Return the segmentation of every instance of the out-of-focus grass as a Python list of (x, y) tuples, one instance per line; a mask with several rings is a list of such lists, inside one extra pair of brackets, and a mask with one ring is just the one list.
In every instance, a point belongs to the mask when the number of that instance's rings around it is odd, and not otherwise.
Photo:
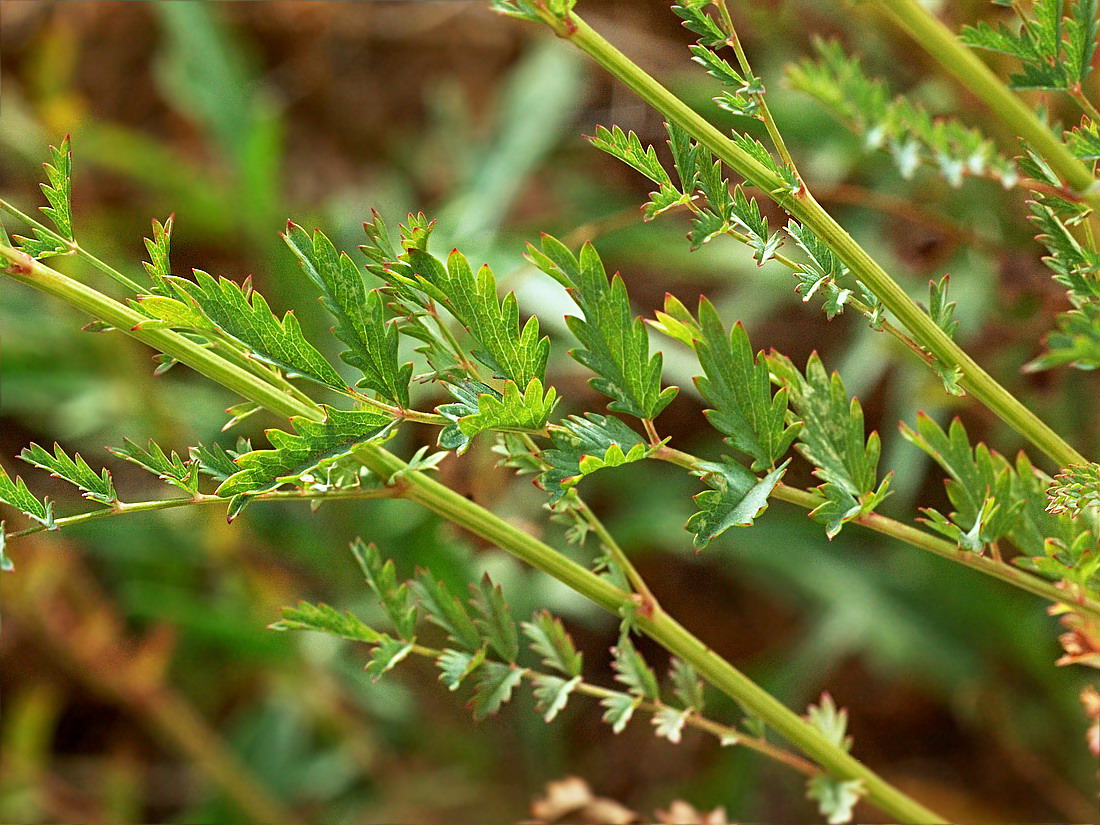
[[(77, 222), (83, 243), (130, 274), (138, 274), (148, 220), (175, 212), (174, 267), (255, 279), (279, 310), (292, 307), (332, 353), (326, 320), (276, 235), (286, 217), (322, 228), (351, 251), (372, 205), (392, 221), (421, 208), (440, 219), (439, 239), (489, 263), (557, 333), (568, 305), (558, 287), (522, 263), (522, 244), (542, 230), (598, 242), (606, 261), (623, 272), (641, 313), (653, 310), (669, 290), (688, 303), (705, 290), (728, 321), (743, 319), (756, 343), (802, 359), (815, 347), (864, 401), (896, 480), (887, 509), (902, 519), (943, 498), (937, 475), (897, 434), (896, 421), (922, 407), (943, 421), (956, 412), (1007, 453), (1020, 445), (979, 409), (945, 394), (889, 340), (846, 316), (830, 322), (798, 301), (786, 271), (754, 265), (743, 250), (721, 241), (689, 254), (680, 218), (640, 223), (644, 184), (579, 139), (598, 123), (636, 129), (645, 141), (663, 141), (659, 120), (557, 43), (469, 4), (5, 4), (0, 155), (4, 197), (30, 208), (45, 145), (73, 133)], [(584, 774), (599, 791), (646, 811), (678, 795), (764, 821), (805, 820), (813, 814), (799, 787), (770, 764), (691, 736), (676, 749), (638, 723), (616, 739), (599, 721), (599, 709), (578, 700), (550, 727), (520, 698), (495, 719), (476, 726), (427, 665), (411, 663), (375, 685), (362, 674), (363, 653), (329, 639), (267, 632), (280, 607), (302, 597), (372, 614), (346, 542), (358, 534), (375, 541), (406, 576), (422, 564), (457, 587), (489, 568), (520, 616), (541, 605), (562, 613), (587, 655), (591, 679), (607, 682), (614, 624), (558, 586), (399, 501), (324, 506), (256, 505), (231, 526), (209, 509), (108, 521), (16, 545), (17, 572), (3, 579), (5, 721), (0, 736), (0, 819), (13, 822), (516, 821), (543, 782), (569, 771)], [(695, 557), (682, 529), (695, 483), (671, 468), (642, 466), (595, 479), (591, 498), (677, 617), (795, 707), (828, 690), (851, 709), (857, 753), (959, 820), (1078, 818), (1091, 777), (1076, 698), (1083, 676), (1053, 667), (1055, 626), (1034, 600), (948, 564), (850, 529), (830, 544), (802, 513), (777, 502), (753, 530), (729, 534)], [(1078, 444), (1098, 445), (1094, 380), (1019, 377), (1015, 368), (1033, 354), (1045, 322), (1035, 310), (1054, 300), (1017, 198), (977, 183), (953, 192), (929, 176), (907, 182), (779, 81), (783, 62), (806, 50), (810, 30), (847, 34), (876, 70), (905, 85), (903, 46), (866, 19), (853, 26), (830, 5), (787, 3), (742, 12), (757, 70), (767, 79), (776, 115), (826, 203), (919, 296), (927, 279), (950, 270), (965, 344)], [(104, 462), (132, 498), (159, 493), (99, 448), (148, 436), (175, 448), (218, 437), (229, 396), (179, 369), (153, 380), (147, 351), (120, 336), (77, 333), (84, 320), (29, 291), (8, 288), (0, 306), (4, 353), (0, 442), (4, 467), (25, 442), (54, 440)], [(687, 61), (686, 40), (663, 3), (596, 3), (614, 38), (718, 122), (736, 126), (710, 103), (711, 81)], [(483, 445), (442, 468), (448, 484), (560, 544), (561, 534), (543, 521), (541, 493), (499, 469)], [(668, 380), (685, 388), (662, 424), (685, 448), (716, 456), (721, 448), (692, 393), (690, 360), (668, 343)], [(597, 408), (582, 374), (557, 344), (551, 368), (571, 403)], [(914, 197), (934, 221), (883, 211), (867, 191)], [(77, 499), (33, 469), (23, 474), (67, 511)], [(950, 85), (930, 78), (918, 92), (949, 107), (958, 101)], [(398, 448), (410, 452), (433, 435), (413, 427)], [(274, 421), (253, 418), (239, 432), (255, 436)], [(57, 264), (96, 280), (74, 260)]]

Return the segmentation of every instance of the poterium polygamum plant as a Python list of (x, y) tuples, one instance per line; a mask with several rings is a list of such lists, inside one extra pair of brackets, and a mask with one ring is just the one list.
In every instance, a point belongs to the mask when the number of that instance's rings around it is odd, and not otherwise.
[[(944, 821), (851, 756), (845, 715), (826, 697), (803, 718), (785, 707), (705, 646), (663, 610), (634, 566), (580, 494), (587, 476), (643, 461), (667, 461), (698, 477), (701, 488), (685, 533), (699, 551), (731, 527), (750, 527), (774, 498), (805, 508), (831, 539), (851, 524), (946, 558), (1048, 600), (1070, 629), (1065, 660), (1097, 665), (1100, 654), (1099, 470), (994, 380), (957, 343), (947, 279), (932, 283), (927, 309), (919, 305), (818, 205), (783, 139), (722, 0), (684, 2), (673, 9), (696, 36), (691, 55), (719, 83), (718, 105), (762, 122), (772, 148), (746, 135), (721, 133), (628, 60), (560, 1), (497, 3), (508, 14), (547, 23), (598, 61), (667, 117), (671, 165), (629, 132), (599, 127), (590, 140), (655, 183), (644, 217), (686, 212), (695, 247), (726, 236), (747, 246), (758, 264), (773, 260), (790, 269), (803, 302), (820, 301), (829, 318), (849, 309), (898, 340), (942, 380), (945, 393), (971, 395), (1023, 435), (1060, 470), (1054, 479), (1022, 453), (1012, 463), (984, 445), (973, 445), (957, 419), (946, 430), (915, 412), (902, 433), (943, 468), (954, 513), (925, 510), (920, 527), (875, 512), (890, 491), (890, 472), (881, 470), (879, 437), (865, 430), (861, 405), (815, 355), (805, 366), (754, 350), (742, 325), (724, 320), (706, 297), (693, 309), (670, 297), (648, 326), (694, 352), (709, 419), (730, 452), (699, 457), (681, 451), (659, 418), (678, 390), (663, 383), (663, 361), (618, 275), (609, 275), (591, 242), (575, 250), (548, 235), (526, 249), (527, 260), (567, 290), (578, 310), (567, 322), (575, 341), (570, 353), (588, 371), (607, 408), (585, 411), (558, 393), (547, 374), (551, 341), (511, 294), (501, 297), (492, 271), (432, 245), (433, 222), (418, 214), (392, 232), (377, 214), (370, 217), (359, 261), (336, 249), (324, 234), (288, 223), (283, 239), (330, 314), (352, 379), (325, 358), (291, 312), (280, 318), (251, 286), (197, 271), (188, 279), (171, 273), (171, 221), (154, 222), (145, 279), (134, 280), (81, 246), (74, 233), (69, 142), (51, 151), (43, 211), (52, 228), (2, 201), (0, 208), (31, 228), (31, 237), (0, 235), (5, 275), (92, 315), (91, 331), (122, 331), (155, 349), (158, 373), (183, 363), (238, 394), (226, 430), (263, 408), (290, 420), (266, 435), (267, 444), (196, 444), (185, 450), (127, 442), (111, 450), (184, 494), (136, 503), (122, 499), (109, 473), (58, 447), (28, 446), (20, 458), (74, 484), (97, 508), (62, 516), (18, 479), (0, 470), (0, 498), (34, 523), (8, 537), (131, 512), (218, 503), (233, 519), (255, 501), (400, 497), (418, 503), (562, 581), (619, 617), (622, 633), (613, 651), (618, 687), (597, 686), (584, 678), (581, 658), (560, 620), (542, 611), (518, 625), (500, 588), (487, 579), (471, 584), (468, 599), (449, 592), (429, 570), (402, 584), (374, 546), (355, 541), (353, 549), (390, 625), (380, 629), (325, 605), (300, 604), (274, 626), (322, 630), (372, 647), (368, 671), (377, 679), (411, 655), (435, 658), (449, 691), (472, 683), (474, 716), (491, 714), (526, 684), (549, 723), (575, 695), (597, 698), (616, 733), (634, 717), (649, 716), (658, 735), (677, 742), (685, 726), (697, 727), (798, 769), (828, 822), (847, 822), (861, 798), (900, 822)], [(1037, 73), (1051, 56), (1077, 55), (1055, 81), (1086, 108), (1082, 126), (1009, 161), (981, 134), (894, 99), (833, 43), (791, 71), (792, 80), (898, 159), (903, 171), (931, 162), (955, 185), (980, 174), (1029, 190), (1048, 263), (1074, 303), (1033, 368), (1097, 366), (1100, 255), (1093, 232), (1097, 124), (1080, 88), (1095, 37), (1094, 3), (1069, 5), (1040, 3), (1027, 31), (1052, 26), (1052, 6), (1059, 7), (1060, 38), (1032, 34), (1027, 46), (980, 28), (966, 34), (974, 45), (1017, 49)], [(431, 473), (448, 454), (462, 455), (474, 439), (492, 439), (502, 465), (535, 477), (552, 518), (569, 522), (574, 551), (553, 548), (434, 480)], [(438, 427), (438, 448), (400, 459), (384, 446), (406, 420)], [(116, 299), (50, 267), (55, 256), (73, 256), (111, 276), (123, 293)], [(707, 688), (727, 694), (744, 709), (743, 719), (722, 723), (704, 715)], [(649, 635), (671, 655), (664, 685), (632, 641), (635, 634)], [(795, 451), (822, 482), (808, 491), (783, 483)], [(416, 409), (414, 382), (439, 385), (453, 398), (430, 409)], [(771, 198), (790, 215), (786, 227), (770, 228), (756, 199)], [(416, 365), (402, 358), (402, 337), (416, 341)], [(1027, 138), (1035, 129), (1008, 119)]]

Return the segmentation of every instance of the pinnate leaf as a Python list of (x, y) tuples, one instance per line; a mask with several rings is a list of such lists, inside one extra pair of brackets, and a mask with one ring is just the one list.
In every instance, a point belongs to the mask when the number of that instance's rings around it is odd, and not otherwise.
[(52, 507), (52, 503), (47, 499), (40, 500), (30, 493), (21, 477), (12, 478), (3, 467), (0, 467), (0, 502), (15, 508), (31, 519), (40, 523), (48, 529), (55, 529)]
[(326, 604), (313, 604), (302, 601), (296, 608), (282, 607), (282, 619), (269, 626), (270, 629), (283, 631), (293, 629), (299, 629), (323, 632), (353, 641), (375, 644), (382, 640), (383, 635), (372, 629), (351, 613), (346, 611), (341, 612)]
[(411, 640), (415, 635), (417, 623), (417, 609), (411, 597), (407, 583), (397, 584), (394, 562), (389, 559), (383, 561), (377, 547), (372, 543), (368, 544), (357, 538), (350, 547), (372, 591), (376, 594), (397, 630), (399, 637), (407, 641)]
[(483, 648), (482, 637), (472, 620), (464, 604), (440, 581), (427, 570), (419, 569), (416, 574), (412, 587), (418, 601), (428, 619), (443, 629), (451, 640), (460, 650), (471, 653), (475, 653)]
[(474, 624), (480, 632), (482, 638), (507, 662), (515, 662), (519, 651), (518, 631), (499, 585), (494, 585), (487, 573), (476, 585), (470, 584), (472, 595), (470, 603), (475, 612)]
[[(147, 447), (143, 448), (124, 437), (122, 447), (107, 449), (114, 455), (131, 462), (156, 475), (160, 479), (181, 489), (193, 496), (197, 493), (200, 467), (197, 459), (185, 461), (174, 451), (169, 454), (151, 439)], [(211, 460), (221, 462), (222, 469), (227, 469), (232, 465), (234, 473), (239, 469), (234, 464), (226, 465), (223, 459), (231, 461), (222, 450), (220, 455), (211, 452), (206, 456)]]
[(71, 457), (55, 442), (53, 455), (36, 443), (32, 443), (20, 453), (20, 458), (36, 467), (49, 471), (52, 475), (69, 482), (81, 490), (85, 498), (109, 505), (117, 502), (118, 497), (114, 488), (110, 472), (106, 468), (97, 474), (78, 453)]
[(540, 656), (543, 664), (570, 677), (579, 677), (582, 670), (582, 655), (575, 647), (561, 620), (544, 610), (534, 614), (531, 621), (522, 623), (523, 631), (531, 641), (531, 649)]
[(569, 353), (579, 362), (598, 375), (589, 382), (596, 390), (613, 399), (608, 409), (646, 419), (655, 418), (679, 392), (675, 387), (661, 388), (662, 357), (659, 352), (650, 356), (648, 338), (644, 323), (632, 314), (625, 285), (618, 273), (609, 281), (599, 255), (589, 242), (583, 246), (578, 259), (559, 241), (544, 234), (541, 251), (528, 244), (528, 259), (564, 286), (583, 313), (585, 318), (567, 317), (568, 326), (583, 347)]

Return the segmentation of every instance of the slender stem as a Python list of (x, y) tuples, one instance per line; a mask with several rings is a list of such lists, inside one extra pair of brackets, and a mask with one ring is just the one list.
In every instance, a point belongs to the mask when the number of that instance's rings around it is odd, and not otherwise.
[[(873, 513), (853, 518), (852, 523), (894, 538), (922, 550), (963, 565), (1057, 604), (1066, 604), (1081, 612), (1100, 619), (1100, 602), (1081, 592), (1074, 594), (1002, 561), (961, 549), (957, 544), (939, 538), (910, 525)], [(778, 483), (771, 494), (776, 498), (812, 510), (827, 502), (821, 494)], [(694, 470), (704, 463), (702, 459), (666, 445), (653, 452), (651, 457)]]
[(945, 25), (917, 0), (874, 0), (875, 4), (884, 10), (934, 59), (963, 85), (984, 102), (995, 115), (1028, 143), (1072, 189), (1083, 196), (1095, 209), (1100, 207), (1100, 190), (1090, 169), (1076, 157), (1039, 117), (1036, 111), (1005, 85), (995, 73)]
[(947, 367), (958, 367), (963, 376), (959, 384), (1061, 467), (1083, 462), (1087, 460), (988, 374), (939, 327), (850, 235), (818, 204), (804, 187), (795, 193), (771, 170), (747, 153), (608, 42), (575, 13), (561, 19), (543, 9), (544, 18), (560, 36), (576, 45), (672, 122), (676, 123), (715, 155), (813, 231), (886, 306), (920, 345)]
[[(767, 104), (764, 94), (758, 93), (753, 95), (758, 101), (761, 116), (773, 143), (783, 160), (791, 169), (801, 182), (802, 178)], [(717, 0), (717, 4), (727, 37), (727, 42), (734, 51), (741, 69), (747, 76), (747, 80), (755, 77), (736, 31), (725, 0)]]
[[(704, 716), (697, 710), (691, 708), (685, 719), (685, 725), (699, 729), (716, 737), (724, 744), (739, 745), (768, 757), (807, 776), (818, 776), (822, 772), (816, 765), (761, 738), (753, 736), (733, 726), (723, 724)], [(582, 681), (575, 685), (573, 692), (601, 699), (623, 695), (618, 691)], [(428, 658), (437, 659), (443, 654), (441, 650), (414, 644), (411, 649), (411, 653)], [(635, 707), (649, 713), (656, 713), (667, 706), (647, 700), (637, 700)], [(522, 678), (532, 682), (549, 675), (529, 668), (520, 668)]]
[(1095, 123), (1100, 124), (1100, 112), (1087, 97), (1082, 90), (1080, 83), (1077, 83), (1069, 90), (1069, 94), (1080, 107), (1085, 114)]
[[(232, 498), (213, 495), (198, 494), (194, 497), (156, 500), (129, 503), (119, 502), (107, 508), (55, 519), (53, 528), (37, 524), (20, 531), (7, 534), (9, 539), (19, 538), (51, 529), (59, 529), (114, 516), (143, 512), (157, 511), (195, 505), (229, 504)], [(273, 491), (253, 496), (256, 501), (324, 501), (334, 500), (395, 498), (400, 496), (400, 491), (395, 486), (375, 489), (361, 488), (323, 492), (307, 490)]]
[[(870, 801), (899, 821), (914, 823), (942, 823), (946, 820), (895, 788), (711, 650), (657, 606), (651, 613), (635, 612), (637, 627), (675, 656), (695, 667), (702, 677), (774, 729), (834, 777), (862, 781)], [(547, 545), (421, 472), (408, 472), (406, 463), (377, 444), (365, 443), (352, 452), (362, 464), (386, 479), (403, 469), (403, 496), (494, 544), (553, 577), (615, 615), (633, 605), (632, 596)], [(282, 415), (301, 415), (320, 421), (324, 411), (297, 401), (193, 342), (167, 329), (133, 329), (138, 316), (132, 309), (37, 262), (18, 250), (0, 245), (0, 256), (12, 262), (6, 274), (18, 281), (58, 297), (173, 357), (231, 390)]]
[(23, 221), (46, 236), (69, 249), (73, 253), (90, 263), (121, 285), (137, 294), (148, 291), (116, 269), (84, 249), (74, 240), (67, 239), (8, 202), (0, 198), (0, 209)]

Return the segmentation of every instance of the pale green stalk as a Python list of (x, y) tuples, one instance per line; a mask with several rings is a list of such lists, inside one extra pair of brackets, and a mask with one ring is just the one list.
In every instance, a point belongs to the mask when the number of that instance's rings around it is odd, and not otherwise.
[[(659, 607), (648, 611), (636, 610), (632, 596), (528, 534), (424, 474), (407, 471), (407, 464), (378, 444), (360, 444), (352, 453), (379, 477), (388, 478), (402, 470), (402, 495), (552, 576), (615, 615), (634, 612), (637, 627), (678, 658), (694, 666), (700, 676), (762, 720), (830, 774), (843, 780), (861, 780), (869, 801), (898, 821), (912, 823), (941, 823), (947, 820), (903, 793), (872, 771), (706, 646)], [(306, 405), (172, 331), (134, 328), (141, 316), (128, 307), (37, 262), (19, 250), (0, 245), (0, 256), (12, 264), (6, 272), (11, 278), (59, 298), (184, 363), (231, 390), (282, 415), (301, 415), (318, 421), (324, 416), (320, 407)]]
[(680, 127), (750, 183), (763, 191), (787, 212), (814, 232), (883, 303), (917, 342), (948, 368), (956, 367), (963, 373), (960, 385), (1061, 467), (1087, 462), (1085, 458), (995, 380), (958, 346), (932, 319), (816, 201), (804, 186), (794, 193), (780, 177), (742, 149), (602, 37), (575, 13), (561, 19), (543, 9), (541, 13), (558, 35), (576, 45), (670, 121)]

